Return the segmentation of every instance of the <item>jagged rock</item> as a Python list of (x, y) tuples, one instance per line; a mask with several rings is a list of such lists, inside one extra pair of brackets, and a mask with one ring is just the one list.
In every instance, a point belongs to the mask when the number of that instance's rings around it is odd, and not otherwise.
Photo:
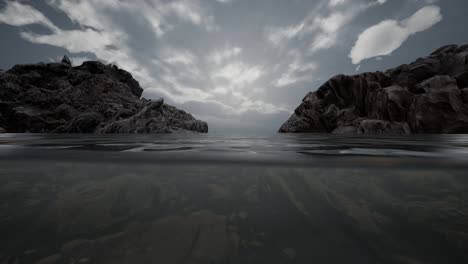
[(462, 92), (462, 96), (464, 104), (468, 104), (468, 88), (465, 88), (461, 90)]
[(170, 133), (180, 131), (190, 131), (206, 133), (209, 129), (206, 123), (195, 119), (192, 115), (164, 103), (163, 99), (156, 100), (140, 99), (143, 90), (131, 74), (113, 65), (105, 65), (96, 61), (88, 61), (79, 66), (72, 67), (69, 59), (66, 55), (61, 63), (43, 63), (23, 65), (17, 65), (9, 70), (0, 72), (0, 126), (5, 132), (18, 133), (24, 132), (41, 133), (53, 132), (58, 133)]
[(384, 72), (365, 73), (353, 76), (339, 75), (332, 78), (317, 90), (306, 95), (301, 104), (295, 111), (291, 118), (281, 126), (279, 132), (293, 133), (313, 132), (318, 133), (355, 134), (387, 134), (446, 133), (468, 133), (468, 45), (462, 46), (450, 45), (438, 49), (429, 56)]
[(70, 66), (72, 66), (72, 63), (70, 59), (67, 55), (65, 55), (62, 60), (61, 62)]

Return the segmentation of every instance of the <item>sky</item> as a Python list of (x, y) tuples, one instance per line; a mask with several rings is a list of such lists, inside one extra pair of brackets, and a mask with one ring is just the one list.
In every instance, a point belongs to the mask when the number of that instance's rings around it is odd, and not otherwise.
[(451, 44), (467, 44), (468, 0), (137, 0), (0, 0), (0, 68), (7, 69), (16, 64), (59, 61), (66, 53), (76, 66), (87, 60), (96, 60), (115, 64), (131, 73), (144, 89), (143, 97), (151, 99), (164, 98), (166, 102), (186, 111), (207, 122), (212, 132), (243, 132), (276, 131), (291, 114), (308, 92), (315, 90), (335, 74), (355, 74), (386, 69), (410, 62), (419, 57), (428, 55), (440, 46)]

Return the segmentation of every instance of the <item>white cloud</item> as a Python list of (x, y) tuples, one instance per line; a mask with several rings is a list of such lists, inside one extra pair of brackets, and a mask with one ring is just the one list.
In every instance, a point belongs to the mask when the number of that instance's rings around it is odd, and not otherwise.
[(57, 29), (53, 23), (48, 19), (40, 12), (28, 5), (26, 5), (16, 1), (7, 1), (5, 7), (0, 14), (0, 23), (3, 23), (14, 26), (23, 26), (33, 24), (41, 24), (53, 30)]
[[(72, 56), (70, 59), (73, 65), (80, 65), (84, 62), (87, 61), (91, 61), (92, 59), (88, 57), (84, 56)], [(62, 59), (63, 58), (58, 58), (57, 61), (61, 61)]]
[(347, 0), (330, 0), (329, 5), (332, 7), (340, 5), (345, 3)]
[[(267, 28), (267, 39), (276, 46), (282, 45), (295, 38), (310, 38), (309, 53), (312, 54), (319, 50), (332, 48), (337, 43), (339, 31), (362, 12), (374, 6), (384, 4), (387, 0), (375, 0), (370, 2), (366, 1), (330, 0), (327, 5), (323, 5), (323, 2), (316, 5), (316, 8), (311, 11), (300, 23), (284, 27), (271, 27)], [(346, 8), (335, 8), (341, 6)]]
[(180, 19), (198, 26), (202, 26), (209, 31), (216, 30), (218, 27), (214, 21), (214, 17), (206, 12), (202, 5), (200, 1), (196, 0), (188, 0), (168, 1), (152, 0), (156, 2), (156, 6), (159, 6), (162, 14), (167, 15), (175, 15)]
[(46, 44), (66, 48), (70, 52), (75, 53), (86, 52), (101, 53), (104, 48), (113, 44), (113, 37), (112, 35), (90, 29), (84, 30), (72, 30), (64, 31), (60, 30), (53, 34), (44, 35), (40, 34), (36, 34), (29, 32), (22, 32), (21, 36), (27, 40), (35, 43)]
[(320, 17), (316, 19), (315, 23), (319, 24), (323, 32), (332, 33), (336, 32), (340, 27), (344, 25), (344, 23), (349, 19), (346, 17), (350, 16), (339, 12), (334, 12), (336, 13), (331, 13), (328, 17), (320, 18)]
[(398, 49), (410, 36), (419, 32), (427, 30), (439, 22), (443, 19), (439, 6), (432, 5), (424, 7), (416, 12), (409, 18), (403, 21), (391, 20), (385, 20), (367, 29), (359, 35), (358, 39), (352, 49), (349, 56), (352, 60), (353, 64), (358, 64), (363, 60), (379, 56), (383, 56), (391, 54), (394, 50)]
[(209, 53), (208, 58), (209, 62), (216, 63), (214, 64), (219, 64), (238, 55), (242, 52), (242, 49), (238, 47), (232, 47), (234, 48), (229, 48), (222, 50), (216, 50), (210, 54)]
[(267, 39), (272, 43), (275, 45), (279, 45), (294, 38), (300, 34), (303, 30), (306, 24), (305, 22), (302, 22), (296, 25), (285, 27), (271, 27), (267, 29)]
[(63, 0), (48, 0), (49, 4), (64, 12), (75, 22), (83, 26), (87, 26), (95, 28), (99, 30), (106, 30), (105, 26), (108, 24), (108, 17), (102, 15), (109, 11), (124, 11), (133, 14), (133, 17), (138, 17), (149, 22), (152, 26), (158, 35), (163, 35), (166, 31), (175, 27), (166, 20), (170, 17), (175, 17), (182, 21), (211, 30), (217, 28), (214, 18), (203, 6), (199, 0), (175, 0), (171, 1), (159, 0), (135, 1), (97, 0), (77, 0), (73, 1)]
[(302, 55), (297, 51), (292, 50), (289, 54), (293, 57), (293, 61), (289, 64), (284, 72), (280, 76), (277, 80), (273, 81), (273, 85), (277, 87), (282, 87), (294, 84), (300, 82), (309, 81), (314, 78), (313, 72), (318, 68), (317, 64), (313, 62), (304, 62), (302, 59)]
[(226, 65), (214, 71), (212, 76), (216, 79), (222, 78), (229, 83), (235, 85), (240, 85), (244, 86), (252, 83), (258, 79), (263, 73), (260, 67), (256, 66), (251, 66), (244, 63), (239, 62), (235, 62)]
[(326, 49), (330, 48), (334, 45), (335, 45), (337, 38), (336, 34), (331, 34), (321, 33), (316, 36), (310, 46), (310, 53), (313, 53), (317, 51), (322, 49)]
[(169, 64), (174, 65), (182, 64), (188, 66), (188, 65), (192, 65), (199, 59), (193, 53), (187, 50), (176, 50), (172, 48), (171, 48), (166, 51), (167, 55), (165, 55), (164, 61)]

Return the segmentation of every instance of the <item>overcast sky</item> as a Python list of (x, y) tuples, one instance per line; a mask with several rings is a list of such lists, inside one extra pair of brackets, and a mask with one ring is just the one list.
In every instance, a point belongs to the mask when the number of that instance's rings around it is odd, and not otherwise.
[(155, 99), (163, 96), (166, 101), (208, 122), (212, 132), (275, 131), (289, 116), (307, 92), (315, 90), (330, 77), (339, 73), (352, 74), (368, 71), (382, 70), (412, 61), (418, 57), (427, 55), (440, 46), (450, 44), (467, 44), (468, 0), (212, 0), (36, 0), (26, 1), (0, 0), (0, 68), (6, 69), (16, 64), (59, 60), (67, 53), (77, 65), (86, 60), (101, 60), (107, 63), (113, 63), (132, 73), (145, 90), (143, 97)]

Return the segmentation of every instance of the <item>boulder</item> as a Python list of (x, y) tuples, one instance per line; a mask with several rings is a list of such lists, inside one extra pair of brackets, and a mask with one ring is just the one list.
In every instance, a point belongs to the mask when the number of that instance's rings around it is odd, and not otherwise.
[(140, 98), (143, 90), (131, 74), (113, 65), (106, 65), (97, 61), (88, 61), (79, 66), (72, 67), (70, 59), (66, 55), (61, 63), (43, 63), (23, 65), (17, 65), (5, 72), (0, 72), (0, 131), (7, 131), (13, 133), (29, 132), (46, 133), (50, 132), (57, 133), (169, 133), (186, 131), (206, 133), (209, 127), (205, 122), (197, 120), (191, 115), (170, 105), (165, 104), (163, 99), (151, 100)]
[(350, 134), (392, 134), (403, 135), (421, 133), (431, 134), (436, 133), (468, 133), (468, 45), (463, 46), (449, 45), (437, 50), (427, 57), (421, 58), (412, 63), (403, 65), (383, 72), (371, 72), (352, 76), (338, 75), (332, 78), (315, 91), (308, 93), (289, 119), (280, 127), (279, 132), (290, 133), (302, 133), (306, 132), (321, 133)]

